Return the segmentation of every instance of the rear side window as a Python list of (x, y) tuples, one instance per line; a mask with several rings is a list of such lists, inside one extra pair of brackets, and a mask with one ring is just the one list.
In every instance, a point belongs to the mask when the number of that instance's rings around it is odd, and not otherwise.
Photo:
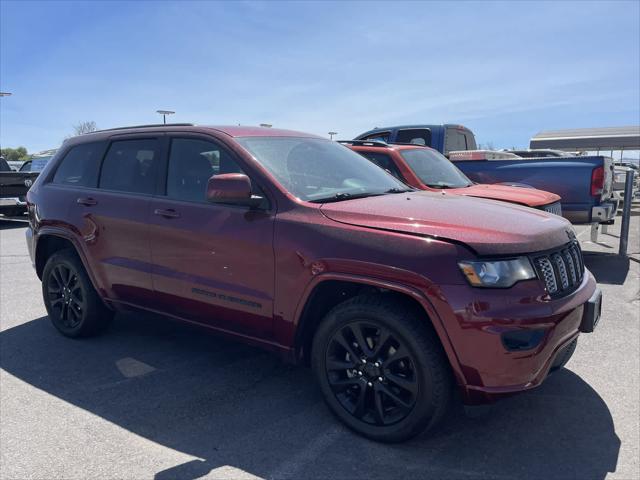
[[(462, 151), (470, 149), (467, 144), (467, 139), (463, 131), (453, 128), (449, 128), (446, 132), (445, 155), (451, 151)], [(475, 141), (473, 146), (475, 148)]]
[[(100, 162), (104, 149), (104, 143), (89, 143), (76, 146), (70, 149), (60, 163), (53, 178), (52, 183), (56, 184), (86, 187), (96, 187), (97, 183)], [(36, 160), (33, 160), (24, 171), (37, 171), (34, 167)]]
[(171, 143), (167, 178), (166, 193), (169, 198), (187, 201), (206, 202), (206, 191), (209, 178), (213, 175), (228, 173), (244, 173), (227, 151), (215, 143), (209, 141), (194, 139), (174, 138)]
[(425, 146), (431, 146), (431, 131), (428, 129), (402, 129), (397, 132), (396, 142), (400, 143), (404, 143), (420, 145)]
[(402, 176), (399, 170), (389, 155), (380, 153), (372, 152), (358, 152), (373, 163), (377, 165), (387, 171), (400, 180), (402, 180)]
[(99, 188), (103, 189), (142, 194), (154, 194), (159, 166), (158, 141), (154, 139), (140, 139), (138, 140), (130, 140), (116, 141), (112, 143), (104, 160), (100, 176)]

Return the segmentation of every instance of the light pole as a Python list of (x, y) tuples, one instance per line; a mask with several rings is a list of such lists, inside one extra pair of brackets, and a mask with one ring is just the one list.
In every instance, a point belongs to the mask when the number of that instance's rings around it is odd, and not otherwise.
[(163, 124), (166, 124), (166, 116), (168, 115), (175, 114), (175, 111), (163, 110), (157, 110), (157, 113), (163, 116)]
[(333, 136), (338, 134), (338, 132), (331, 131), (327, 133), (330, 135), (330, 140), (333, 140)]

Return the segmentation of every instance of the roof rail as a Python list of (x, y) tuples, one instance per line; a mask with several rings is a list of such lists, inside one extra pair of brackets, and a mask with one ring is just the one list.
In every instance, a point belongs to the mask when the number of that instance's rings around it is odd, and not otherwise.
[(390, 145), (385, 142), (380, 140), (337, 140), (338, 143), (344, 144), (348, 144), (358, 146), (373, 146), (386, 147)]
[(417, 143), (407, 142), (388, 142), (389, 145), (404, 145), (420, 147), (427, 147), (427, 145)]
[(192, 123), (170, 123), (162, 124), (154, 124), (136, 125), (130, 126), (109, 128), (107, 129), (96, 130), (92, 132), (88, 132), (85, 134), (94, 133), (112, 131), (140, 128), (168, 127), (185, 126), (196, 126)]

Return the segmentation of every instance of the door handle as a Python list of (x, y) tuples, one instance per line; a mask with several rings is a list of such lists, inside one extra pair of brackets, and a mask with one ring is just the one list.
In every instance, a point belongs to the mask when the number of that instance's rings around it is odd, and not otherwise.
[(93, 198), (89, 197), (81, 197), (76, 200), (77, 204), (87, 206), (92, 206), (97, 205), (98, 201)]
[(180, 214), (176, 211), (173, 209), (155, 209), (153, 214), (167, 218), (179, 218)]

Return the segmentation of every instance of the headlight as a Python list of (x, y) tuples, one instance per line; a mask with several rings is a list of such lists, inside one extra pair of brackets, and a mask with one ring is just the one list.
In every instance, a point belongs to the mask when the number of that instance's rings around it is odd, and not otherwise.
[(509, 288), (520, 280), (524, 280), (536, 278), (535, 272), (528, 258), (524, 257), (514, 259), (491, 261), (464, 261), (457, 263), (469, 282), (472, 286), (478, 287)]

